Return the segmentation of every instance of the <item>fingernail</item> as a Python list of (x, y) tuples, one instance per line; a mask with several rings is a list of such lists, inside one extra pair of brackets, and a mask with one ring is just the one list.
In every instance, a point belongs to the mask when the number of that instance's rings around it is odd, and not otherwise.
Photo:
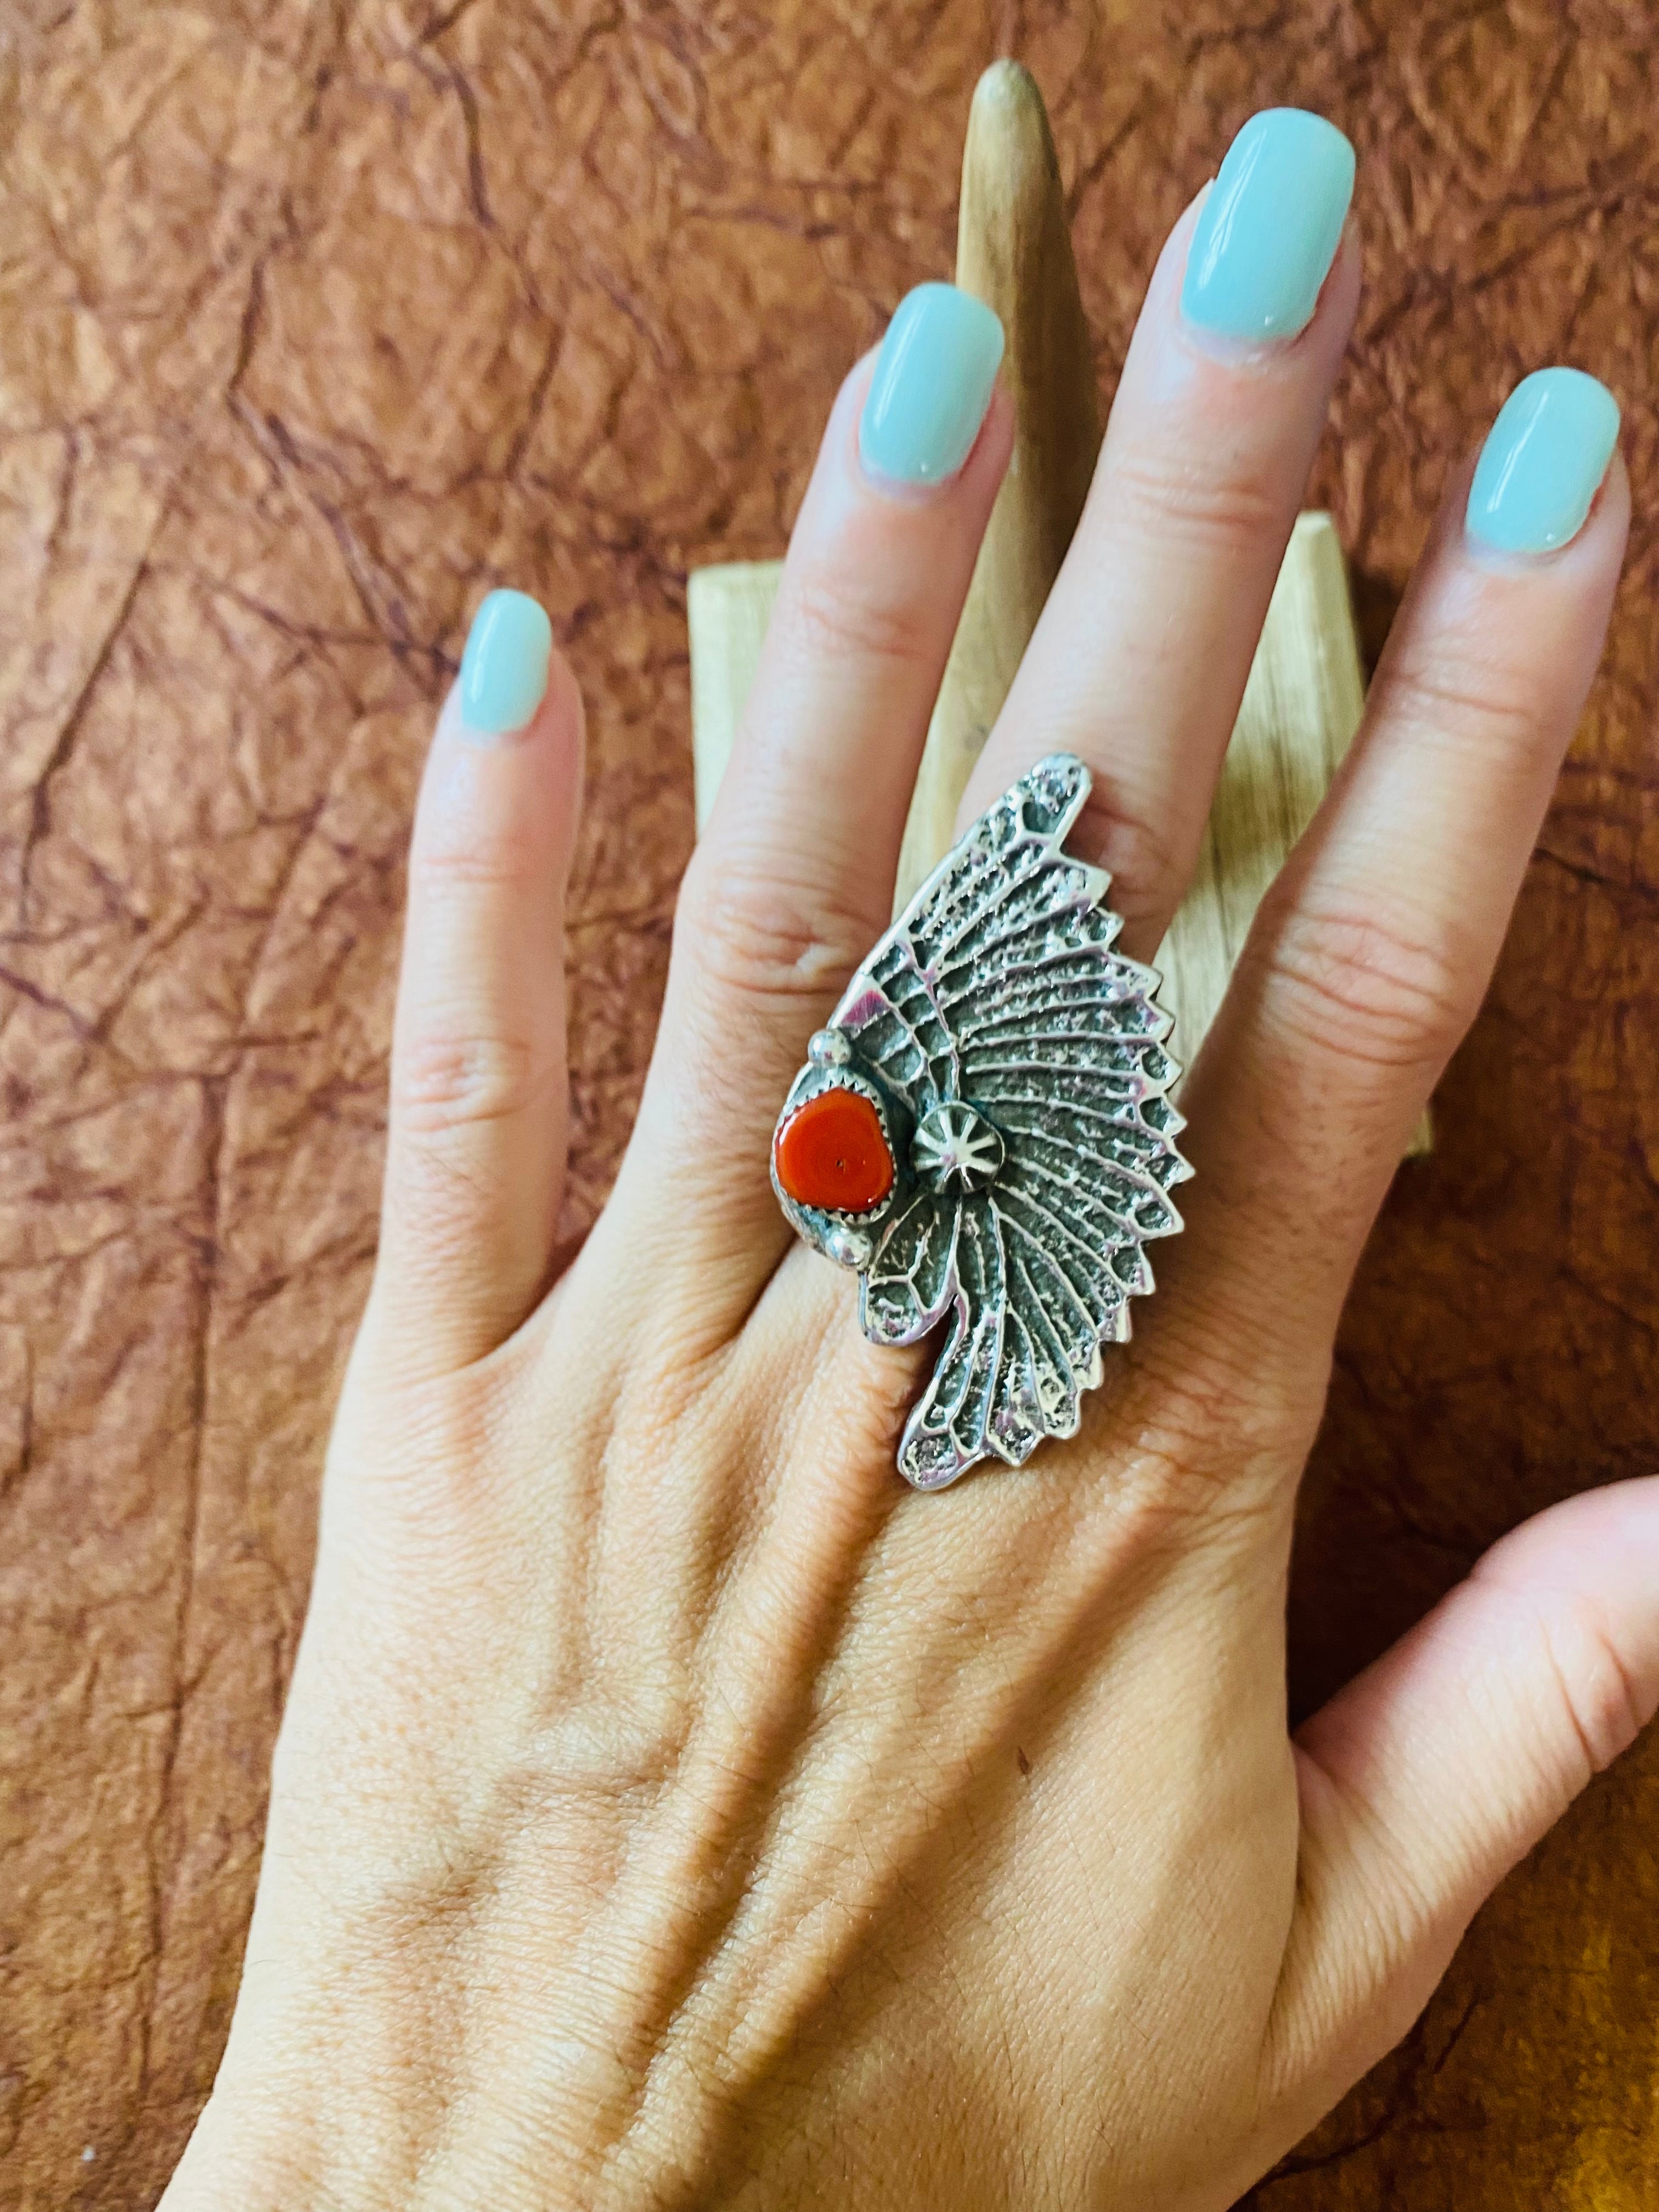
[(1319, 115), (1280, 107), (1260, 112), (1247, 122), (1232, 142), (1200, 215), (1190, 248), (1182, 295), (1182, 311), (1190, 325), (1228, 337), (1259, 343), (1290, 338), (1310, 321), (1340, 242), (1352, 192), (1355, 172), (1354, 151), (1344, 134)]
[(551, 626), (547, 614), (532, 598), (514, 590), (494, 590), (486, 596), (474, 617), (462, 658), (459, 683), (461, 720), (467, 729), (480, 735), (497, 735), (519, 731), (528, 724), (545, 695), (552, 641)]
[(1475, 470), (1466, 511), (1466, 528), (1473, 539), (1504, 552), (1536, 554), (1566, 544), (1582, 530), (1613, 453), (1621, 416), (1616, 401), (1599, 380), (1571, 368), (1554, 367), (1531, 374), (1510, 393), (1489, 432)]
[(860, 450), (864, 466), (875, 476), (908, 484), (934, 485), (954, 475), (971, 452), (989, 405), (1005, 343), (1001, 322), (989, 307), (953, 285), (929, 282), (912, 290), (897, 308), (880, 349), (860, 425)]

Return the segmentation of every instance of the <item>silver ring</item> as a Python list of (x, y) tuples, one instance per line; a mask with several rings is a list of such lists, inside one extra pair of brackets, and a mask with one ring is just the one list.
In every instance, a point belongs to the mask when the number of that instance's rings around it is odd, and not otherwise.
[(1114, 950), (1122, 922), (1104, 903), (1110, 878), (1061, 849), (1091, 789), (1083, 763), (1062, 753), (1043, 759), (981, 815), (939, 866), (856, 972), (790, 1090), (773, 1138), (772, 1181), (787, 1217), (809, 1245), (860, 1275), (860, 1326), (878, 1345), (911, 1345), (948, 1322), (948, 1332), (897, 1449), (897, 1469), (918, 1489), (938, 1490), (988, 1456), (1020, 1466), (1044, 1437), (1076, 1434), (1082, 1394), (1103, 1380), (1102, 1346), (1129, 1337), (1128, 1299), (1154, 1288), (1145, 1245), (1182, 1226), (1168, 1191), (1193, 1172), (1174, 1144), (1183, 1121), (1167, 1096), (1181, 1071), (1163, 1047), (1172, 1019), (1155, 1004), (1159, 976)]

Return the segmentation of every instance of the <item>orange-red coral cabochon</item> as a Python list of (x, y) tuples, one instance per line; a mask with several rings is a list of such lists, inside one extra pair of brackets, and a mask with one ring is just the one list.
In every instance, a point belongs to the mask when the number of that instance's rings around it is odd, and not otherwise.
[(798, 1205), (819, 1210), (858, 1213), (870, 1211), (885, 1200), (893, 1188), (895, 1169), (877, 1108), (866, 1096), (836, 1086), (818, 1093), (787, 1118), (775, 1137), (774, 1158), (778, 1182), (787, 1196)]

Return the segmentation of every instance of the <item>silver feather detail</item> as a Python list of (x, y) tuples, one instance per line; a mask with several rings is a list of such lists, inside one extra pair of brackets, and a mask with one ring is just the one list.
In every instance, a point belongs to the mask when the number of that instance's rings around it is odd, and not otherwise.
[(1180, 1071), (1163, 1046), (1172, 1023), (1157, 1006), (1158, 974), (1115, 951), (1121, 921), (1103, 905), (1109, 878), (1062, 850), (1091, 787), (1084, 764), (1063, 753), (1042, 760), (981, 815), (934, 872), (857, 971), (786, 1102), (778, 1133), (811, 1098), (828, 1089), (851, 1089), (875, 1104), (895, 1167), (891, 1188), (878, 1206), (854, 1214), (799, 1203), (773, 1175), (785, 1212), (809, 1243), (860, 1273), (860, 1326), (878, 1343), (908, 1345), (944, 1324), (947, 1334), (898, 1449), (899, 1472), (920, 1489), (940, 1488), (988, 1456), (1021, 1465), (1043, 1438), (1077, 1432), (1082, 1393), (1102, 1381), (1102, 1346), (1129, 1336), (1128, 1299), (1153, 1289), (1145, 1245), (1182, 1227), (1169, 1190), (1192, 1173), (1174, 1143), (1184, 1123), (1167, 1096)]

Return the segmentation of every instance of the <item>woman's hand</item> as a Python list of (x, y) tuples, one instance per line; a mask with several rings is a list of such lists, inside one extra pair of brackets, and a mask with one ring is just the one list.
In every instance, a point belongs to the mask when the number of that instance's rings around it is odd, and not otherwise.
[[(276, 1756), (268, 1840), (239, 2005), (217, 2087), (166, 2201), (169, 2209), (312, 2208), (1224, 2206), (1302, 2133), (1412, 2021), (1479, 1902), (1659, 1699), (1659, 1485), (1585, 1495), (1510, 1536), (1419, 1628), (1290, 1738), (1282, 1615), (1295, 1485), (1320, 1416), (1337, 1315), (1359, 1249), (1425, 1100), (1475, 1012), (1599, 651), (1626, 528), (1611, 403), (1584, 379), (1535, 385), (1501, 418), (1476, 480), (1456, 470), (1348, 763), (1258, 921), (1224, 1014), (1187, 1086), (1188, 1219), (1076, 1439), (927, 1498), (898, 1482), (892, 1454), (921, 1361), (860, 1338), (853, 1279), (791, 1243), (767, 1179), (772, 1121), (805, 1044), (888, 917), (900, 832), (933, 696), (1012, 437), (986, 311), (945, 290), (927, 293), (841, 394), (798, 527), (744, 730), (684, 889), (658, 1049), (621, 1179), (578, 1260), (550, 1290), (568, 1130), (560, 912), (578, 811), (581, 709), (529, 603), (489, 601), (438, 728), (415, 834), (380, 1263), (332, 1440), (313, 1603)], [(1050, 750), (1085, 758), (1097, 797), (1073, 844), (1109, 867), (1130, 951), (1152, 954), (1184, 887), (1355, 308), (1358, 260), (1343, 227), (1352, 157), (1327, 126), (1282, 116), (1254, 123), (1162, 256), (1126, 367), (1086, 515), (965, 804), (969, 813)]]

